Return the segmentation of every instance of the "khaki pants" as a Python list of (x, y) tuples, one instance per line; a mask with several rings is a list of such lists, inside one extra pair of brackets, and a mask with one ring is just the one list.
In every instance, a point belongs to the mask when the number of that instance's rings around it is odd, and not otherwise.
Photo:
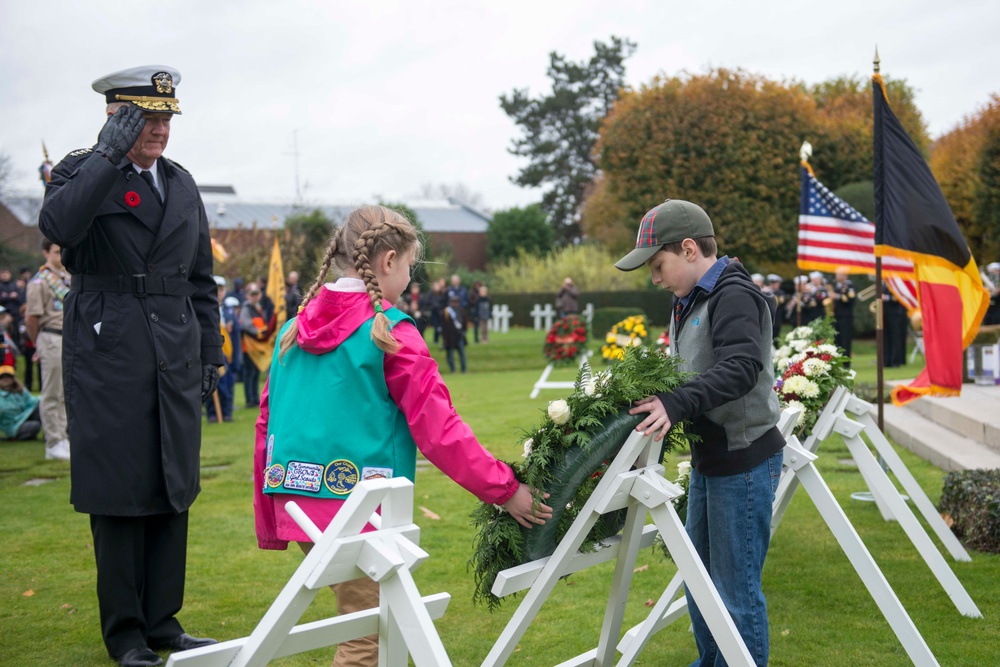
[(62, 354), (62, 335), (40, 331), (37, 336), (36, 345), (41, 365), (42, 390), (40, 396), (40, 414), (45, 435), (46, 447), (50, 448), (60, 441), (67, 439), (67, 422), (64, 393)]
[[(378, 607), (380, 600), (378, 583), (367, 577), (331, 585), (331, 589), (336, 593), (338, 614), (343, 615)], [(379, 660), (379, 636), (375, 634), (340, 643), (331, 667), (377, 667)], [(314, 544), (299, 542), (300, 548), (307, 554)]]
[[(335, 584), (331, 586), (337, 597), (338, 615), (379, 607), (379, 584), (369, 578), (365, 577), (360, 579)], [(375, 634), (339, 644), (332, 667), (378, 667), (379, 636)]]

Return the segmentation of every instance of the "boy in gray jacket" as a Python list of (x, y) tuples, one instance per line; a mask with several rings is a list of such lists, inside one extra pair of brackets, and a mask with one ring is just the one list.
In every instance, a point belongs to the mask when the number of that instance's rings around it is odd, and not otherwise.
[[(762, 570), (769, 543), (772, 504), (782, 465), (783, 439), (776, 426), (780, 411), (775, 391), (770, 349), (775, 300), (760, 290), (737, 259), (718, 258), (712, 222), (703, 209), (687, 201), (669, 199), (643, 216), (634, 249), (614, 265), (627, 272), (648, 265), (653, 283), (674, 293), (669, 328), (671, 353), (683, 358), (681, 369), (699, 374), (673, 392), (656, 395), (637, 401), (630, 414), (649, 413), (636, 429), (661, 439), (675, 422), (691, 420), (691, 431), (703, 439), (693, 446), (686, 528), (751, 655), (760, 667), (767, 665), (769, 647), (767, 611), (761, 585)], [(691, 667), (719, 667), (727, 665), (693, 599), (688, 594), (688, 605), (700, 658)]]

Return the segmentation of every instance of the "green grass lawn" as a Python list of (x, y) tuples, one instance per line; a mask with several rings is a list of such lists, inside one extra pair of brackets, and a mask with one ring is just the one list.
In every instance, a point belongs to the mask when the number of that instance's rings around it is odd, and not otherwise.
[[(69, 464), (45, 460), (41, 441), (0, 444), (0, 503), (4, 508), (4, 538), (0, 543), (0, 665), (108, 665), (99, 629), (93, 557), (88, 520), (69, 506)], [(180, 619), (189, 633), (226, 640), (248, 635), (302, 559), (297, 548), (284, 552), (258, 551), (254, 535), (251, 474), (255, 411), (238, 409), (234, 423), (204, 425), (202, 493), (191, 512), (186, 603)], [(764, 574), (771, 621), (772, 666), (907, 665), (908, 657), (803, 490), (799, 491), (773, 541)], [(962, 618), (897, 524), (884, 522), (873, 504), (851, 502), (850, 494), (865, 487), (840, 440), (832, 438), (820, 446), (820, 470), (941, 665), (1000, 665), (1000, 556), (973, 552), (973, 562), (950, 564), (983, 613), (984, 619)], [(434, 468), (420, 468), (416, 478), (415, 522), (422, 527), (421, 545), (431, 556), (414, 575), (423, 595), (446, 591), (453, 596), (447, 612), (436, 624), (454, 665), (479, 666), (520, 600), (512, 599), (495, 615), (471, 605), (472, 581), (467, 569), (473, 535), (468, 519), (476, 500)], [(541, 333), (516, 329), (507, 335), (494, 334), (489, 344), (469, 345), (469, 373), (444, 374), (458, 410), (497, 457), (513, 460), (521, 455), (521, 430), (535, 426), (547, 402), (568, 392), (548, 389), (533, 401), (527, 397), (543, 368)], [(596, 647), (613, 567), (608, 563), (561, 580), (508, 664), (549, 666)], [(676, 569), (654, 550), (642, 551), (625, 611), (626, 628), (641, 621)], [(639, 662), (645, 665), (687, 665), (697, 654), (686, 622), (677, 622), (653, 638)], [(933, 502), (939, 498), (944, 472), (903, 450), (901, 456)], [(861, 380), (874, 382), (873, 343), (857, 342), (854, 367)], [(314, 620), (335, 614), (334, 595), (323, 590), (302, 620)], [(332, 648), (278, 661), (278, 665), (329, 665)], [(913, 377), (920, 366), (887, 369), (886, 378)], [(572, 380), (573, 369), (559, 369), (551, 379)], [(442, 351), (431, 349), (445, 370)], [(41, 485), (25, 485), (32, 480), (50, 480)], [(677, 456), (666, 462), (670, 475)], [(441, 518), (427, 518), (422, 507)]]

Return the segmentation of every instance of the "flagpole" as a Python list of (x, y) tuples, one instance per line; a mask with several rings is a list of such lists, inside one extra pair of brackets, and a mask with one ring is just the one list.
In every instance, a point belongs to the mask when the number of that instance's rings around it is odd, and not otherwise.
[[(875, 284), (876, 288), (875, 309), (877, 376), (877, 425), (880, 431), (884, 431), (884, 341), (882, 271), (882, 257), (876, 254), (875, 261)], [(874, 74), (878, 75), (880, 71), (880, 59), (876, 45), (873, 63)], [(881, 212), (876, 205), (876, 225), (883, 223), (878, 218)]]

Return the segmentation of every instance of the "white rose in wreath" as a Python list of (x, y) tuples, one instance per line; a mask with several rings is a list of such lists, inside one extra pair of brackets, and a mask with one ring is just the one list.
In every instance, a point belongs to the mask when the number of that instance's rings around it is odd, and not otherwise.
[(523, 444), (523, 457), (527, 458), (531, 453), (533, 445), (533, 439), (529, 437)]
[(554, 423), (558, 425), (564, 425), (569, 421), (570, 415), (570, 409), (566, 400), (560, 399), (558, 400), (552, 401), (548, 404), (547, 413)]
[(597, 384), (597, 380), (592, 377), (584, 383), (583, 390), (585, 395), (589, 396), (593, 396), (596, 391)]
[(678, 481), (682, 478), (690, 476), (691, 467), (691, 463), (688, 461), (682, 461), (677, 464), (678, 476)]

